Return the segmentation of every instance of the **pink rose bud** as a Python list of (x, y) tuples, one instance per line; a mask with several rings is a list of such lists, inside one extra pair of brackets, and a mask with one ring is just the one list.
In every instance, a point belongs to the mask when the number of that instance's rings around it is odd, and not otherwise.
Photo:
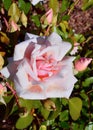
[(46, 11), (45, 17), (46, 15), (46, 19), (49, 25), (52, 21), (53, 17), (53, 10), (51, 8), (47, 13)]
[(90, 63), (92, 60), (92, 58), (83, 58), (85, 57), (78, 59), (80, 60), (75, 61), (75, 69), (78, 71), (84, 71)]
[(14, 31), (20, 30), (17, 24), (12, 20), (11, 23), (11, 25)]

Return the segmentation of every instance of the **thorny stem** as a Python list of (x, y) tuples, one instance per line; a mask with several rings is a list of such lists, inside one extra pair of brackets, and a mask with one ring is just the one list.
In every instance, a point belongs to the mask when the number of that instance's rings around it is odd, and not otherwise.
[(93, 39), (93, 36), (90, 36), (87, 40), (82, 43), (82, 46), (84, 46), (84, 44), (88, 42), (92, 39)]
[(73, 10), (75, 5), (79, 2), (79, 0), (76, 0), (74, 4), (74, 5), (71, 5), (73, 6), (69, 9), (68, 14), (69, 16)]
[(93, 90), (91, 90), (86, 93), (89, 94), (92, 92), (93, 92)]
[(6, 87), (8, 87), (11, 91), (15, 97), (16, 101), (17, 104), (20, 109), (19, 100), (18, 102), (18, 97), (15, 90), (10, 86), (8, 82), (6, 82)]
[(14, 96), (15, 96), (16, 102), (19, 108), (20, 108), (19, 101), (18, 102), (18, 97), (15, 90), (11, 87), (13, 86), (10, 86), (10, 85), (7, 81), (5, 77), (0, 73), (0, 78), (2, 83), (3, 82), (6, 87), (10, 89)]

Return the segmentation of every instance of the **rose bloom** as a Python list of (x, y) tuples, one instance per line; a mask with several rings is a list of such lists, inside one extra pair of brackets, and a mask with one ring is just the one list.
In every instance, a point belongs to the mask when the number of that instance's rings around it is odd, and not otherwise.
[(61, 37), (57, 34), (56, 33), (52, 33), (49, 37), (40, 37), (35, 35), (29, 34), (26, 35), (26, 40), (15, 46), (15, 48), (13, 60), (7, 67), (1, 70), (2, 74), (7, 77), (9, 77), (14, 81), (15, 87), (16, 90), (19, 96), (25, 99), (42, 99), (51, 98), (62, 97), (69, 98), (70, 95), (77, 80), (74, 76), (73, 73), (73, 63), (74, 57), (65, 56), (70, 49), (71, 48), (71, 44), (67, 42), (62, 41)]
[(84, 71), (91, 62), (92, 60), (92, 58), (88, 58), (82, 57), (81, 58), (75, 61), (75, 69), (78, 71)]

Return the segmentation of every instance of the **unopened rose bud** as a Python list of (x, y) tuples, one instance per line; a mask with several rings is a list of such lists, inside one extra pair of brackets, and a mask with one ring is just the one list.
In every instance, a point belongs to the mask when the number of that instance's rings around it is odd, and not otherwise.
[(75, 61), (75, 69), (78, 71), (84, 71), (90, 63), (92, 60), (92, 58), (83, 58), (85, 57), (81, 58), (80, 59)]
[(49, 25), (52, 21), (53, 17), (53, 10), (51, 8), (47, 13), (46, 11), (45, 17), (46, 15), (46, 19)]
[(20, 30), (19, 26), (15, 23), (16, 22), (12, 20), (11, 23), (11, 32), (14, 32), (18, 30), (19, 32)]
[(52, 110), (56, 110), (56, 108), (55, 104), (52, 100), (48, 99), (46, 100), (44, 100), (43, 103), (45, 108), (50, 111)]
[(43, 25), (48, 25), (52, 23), (53, 17), (53, 10), (51, 9), (47, 11), (41, 18), (41, 23), (45, 24)]

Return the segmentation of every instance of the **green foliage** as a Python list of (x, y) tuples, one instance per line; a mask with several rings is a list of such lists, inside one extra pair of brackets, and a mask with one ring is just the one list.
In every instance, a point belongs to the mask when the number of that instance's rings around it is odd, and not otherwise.
[(35, 23), (37, 27), (40, 27), (40, 20), (38, 15), (32, 15), (31, 18), (31, 20)]
[(70, 114), (73, 120), (77, 120), (79, 118), (82, 107), (82, 102), (80, 98), (76, 97), (69, 99), (69, 108)]
[(11, 20), (14, 20), (15, 22), (19, 22), (18, 21), (20, 17), (20, 11), (16, 3), (12, 3), (8, 11), (8, 15), (11, 16)]
[(85, 87), (89, 87), (93, 82), (93, 77), (88, 77), (90, 78), (86, 78), (85, 81), (82, 82), (82, 85)]
[(30, 111), (32, 107), (33, 108), (39, 108), (41, 106), (41, 102), (38, 100), (25, 100), (21, 98), (19, 99), (19, 103), (21, 107), (25, 107), (26, 109)]
[(93, 0), (84, 0), (83, 3), (82, 9), (85, 10), (92, 6), (93, 6)]
[(69, 6), (70, 3), (69, 0), (62, 0), (61, 8), (61, 12), (62, 12), (66, 11)]
[(41, 114), (44, 118), (46, 121), (48, 119), (50, 112), (50, 111), (42, 107), (41, 108)]
[(72, 123), (72, 130), (83, 130), (84, 128), (84, 124), (83, 123), (81, 124), (76, 123)]
[(40, 130), (47, 130), (47, 129), (45, 125), (41, 125), (39, 129)]
[(63, 121), (67, 121), (69, 118), (69, 111), (67, 110), (65, 110), (60, 113), (60, 117), (59, 120), (63, 122)]
[(86, 40), (84, 36), (85, 35), (80, 34), (76, 34), (74, 35), (77, 42), (81, 43), (85, 41)]
[(31, 7), (31, 4), (28, 2), (23, 1), (25, 0), (18, 0), (18, 4), (20, 9), (24, 11), (25, 14), (29, 14), (28, 13)]
[(60, 99), (54, 99), (55, 104), (56, 106), (56, 110), (55, 111), (51, 111), (50, 115), (49, 116), (49, 120), (53, 120), (53, 119), (57, 118), (57, 117), (59, 114), (62, 108)]
[(4, 7), (8, 12), (8, 10), (12, 2), (12, 0), (2, 0)]
[(20, 117), (17, 121), (16, 124), (16, 128), (19, 129), (23, 129), (30, 125), (33, 119), (31, 115), (28, 115), (24, 117)]
[(49, 7), (53, 9), (53, 12), (55, 16), (57, 14), (59, 9), (59, 5), (58, 0), (50, 0), (49, 3)]

